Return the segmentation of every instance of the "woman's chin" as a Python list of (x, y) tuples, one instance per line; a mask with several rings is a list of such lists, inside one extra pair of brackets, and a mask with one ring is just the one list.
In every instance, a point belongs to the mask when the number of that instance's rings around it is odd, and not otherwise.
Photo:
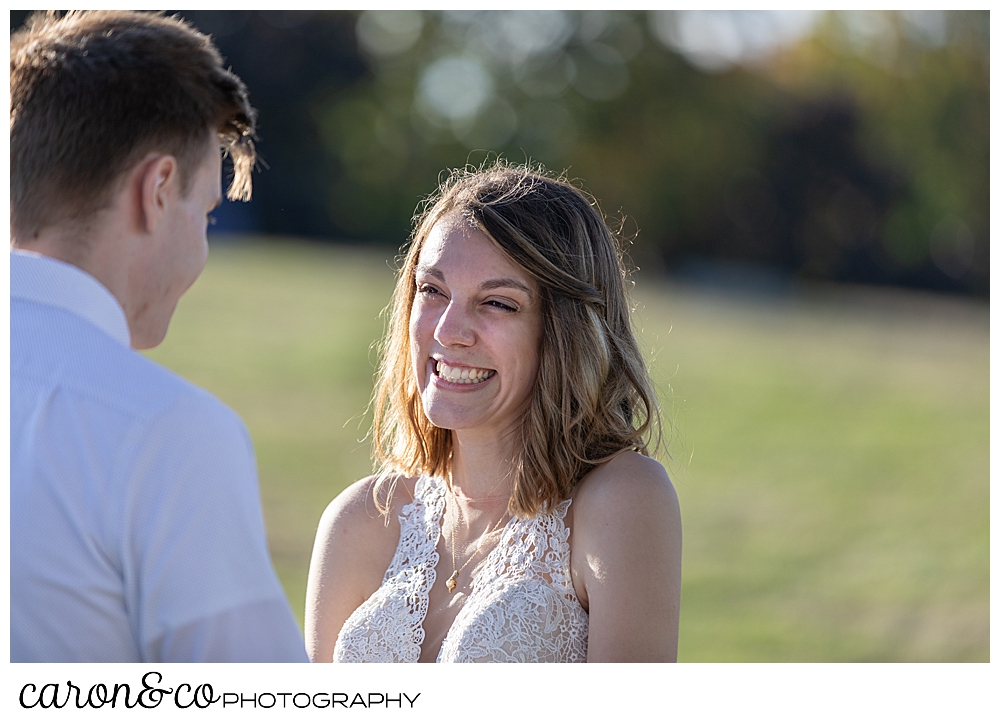
[(465, 415), (442, 410), (429, 409), (425, 406), (425, 414), (430, 422), (436, 427), (453, 431), (457, 431), (477, 426), (475, 420), (471, 420)]
[(424, 413), (428, 420), (437, 427), (454, 431), (461, 431), (472, 430), (480, 427), (489, 426), (491, 420), (479, 410), (464, 408), (458, 408), (458, 405), (437, 399), (428, 399), (424, 397)]

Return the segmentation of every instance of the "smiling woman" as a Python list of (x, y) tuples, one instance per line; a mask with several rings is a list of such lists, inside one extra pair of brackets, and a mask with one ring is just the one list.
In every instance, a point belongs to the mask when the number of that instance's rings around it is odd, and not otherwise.
[(541, 320), (538, 285), (527, 273), (510, 262), (485, 234), (469, 226), (461, 217), (447, 217), (436, 223), (422, 247), (414, 276), (416, 291), (410, 315), (411, 354), (424, 414), (436, 428), (470, 430), (463, 439), (470, 444), (470, 435), (492, 441), (517, 428), (537, 375)]
[(419, 221), (398, 278), (375, 396), (374, 436), (379, 473), (354, 484), (332, 502), (320, 522), (310, 571), (306, 616), (307, 645), (314, 661), (426, 662), (667, 661), (676, 659), (680, 587), (681, 530), (677, 500), (664, 468), (648, 456), (658, 417), (655, 397), (631, 328), (621, 253), (595, 205), (573, 186), (528, 169), (500, 164), (480, 172), (454, 172)]

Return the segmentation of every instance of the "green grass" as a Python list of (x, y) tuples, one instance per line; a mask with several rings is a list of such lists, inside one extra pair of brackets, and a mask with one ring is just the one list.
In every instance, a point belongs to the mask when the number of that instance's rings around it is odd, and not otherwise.
[[(828, 661), (989, 660), (989, 315), (986, 304), (915, 293), (826, 288), (804, 292), (789, 300), (767, 302), (707, 295), (639, 278), (637, 319), (668, 418), (669, 457), (663, 456), (681, 498), (685, 537), (680, 659), (690, 661)], [(345, 485), (370, 472), (367, 405), (376, 355), (372, 345), (384, 329), (380, 314), (393, 285), (390, 253), (287, 242), (264, 244), (215, 244), (205, 274), (181, 301), (166, 342), (149, 355), (214, 393), (244, 417), (256, 445), (265, 515), (275, 565), (300, 621), (313, 534), (323, 508)]]

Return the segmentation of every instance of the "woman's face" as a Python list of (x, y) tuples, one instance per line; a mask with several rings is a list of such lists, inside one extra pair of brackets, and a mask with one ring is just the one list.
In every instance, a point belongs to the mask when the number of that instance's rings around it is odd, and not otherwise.
[(415, 272), (415, 297), (410, 316), (409, 329), (414, 370), (425, 413), (434, 426), (454, 430), (482, 430), (500, 436), (516, 428), (530, 398), (537, 375), (542, 325), (540, 287), (526, 272), (506, 259), (486, 235), (454, 217), (445, 217), (434, 226), (421, 248)]

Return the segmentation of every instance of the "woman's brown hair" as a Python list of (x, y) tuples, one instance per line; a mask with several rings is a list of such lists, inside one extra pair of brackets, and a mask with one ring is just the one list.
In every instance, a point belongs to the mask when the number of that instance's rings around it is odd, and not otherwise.
[(654, 390), (632, 329), (621, 246), (605, 222), (595, 202), (565, 180), (550, 177), (538, 170), (499, 162), (485, 169), (452, 171), (415, 220), (415, 229), (397, 278), (374, 394), (373, 456), (382, 471), (376, 483), (376, 499), (382, 509), (394, 483), (393, 473), (445, 475), (451, 473), (452, 447), (451, 431), (434, 426), (424, 414), (410, 355), (409, 319), (415, 293), (414, 271), (424, 243), (436, 222), (456, 215), (491, 239), (506, 257), (536, 279), (542, 291), (544, 322), (537, 383), (521, 424), (521, 445), (515, 454), (510, 513), (530, 518), (568, 498), (583, 475), (627, 448), (647, 455), (660, 442), (659, 413)]

